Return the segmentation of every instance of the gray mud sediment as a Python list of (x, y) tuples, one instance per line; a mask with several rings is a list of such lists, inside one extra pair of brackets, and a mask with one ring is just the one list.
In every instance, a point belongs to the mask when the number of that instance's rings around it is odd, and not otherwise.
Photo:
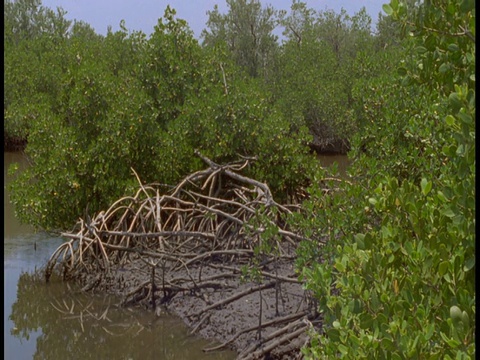
[[(212, 341), (212, 346), (205, 351), (220, 351), (226, 348), (236, 351), (239, 359), (296, 359), (301, 358), (301, 348), (308, 340), (308, 328), (312, 323), (307, 319), (314, 319), (318, 328), (319, 318), (311, 299), (306, 293), (301, 283), (295, 282), (297, 278), (293, 259), (282, 259), (259, 268), (263, 273), (278, 277), (276, 279), (265, 275), (255, 281), (245, 278), (240, 270), (240, 264), (214, 261), (199, 265), (191, 266), (186, 270), (181, 268), (173, 272), (159, 266), (155, 266), (154, 285), (154, 294), (152, 298), (152, 266), (139, 258), (128, 263), (111, 270), (110, 275), (104, 277), (96, 284), (95, 291), (107, 291), (123, 298), (122, 306), (142, 306), (152, 310), (152, 316), (160, 316), (165, 312), (176, 315), (191, 329), (191, 333)], [(88, 284), (94, 281), (94, 274), (84, 277), (82, 282)], [(296, 331), (299, 335), (287, 340), (285, 335), (292, 334)], [(274, 332), (281, 333), (270, 340), (266, 341)], [(218, 306), (213, 305), (232, 298), (236, 298)], [(247, 292), (263, 286), (261, 291)], [(226, 344), (223, 348), (218, 348), (219, 344)]]

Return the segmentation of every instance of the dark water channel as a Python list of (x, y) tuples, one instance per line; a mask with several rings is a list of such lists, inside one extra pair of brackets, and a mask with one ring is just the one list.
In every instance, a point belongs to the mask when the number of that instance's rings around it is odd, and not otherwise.
[[(218, 359), (233, 359), (236, 355), (230, 351), (211, 353), (203, 353), (202, 348), (212, 344), (209, 341), (191, 336), (182, 321), (175, 317), (168, 315), (156, 316), (151, 312), (140, 309), (119, 308), (120, 299), (112, 296), (82, 294), (71, 284), (67, 284), (58, 279), (54, 279), (46, 285), (41, 274), (38, 270), (42, 268), (55, 249), (62, 243), (62, 239), (54, 237), (42, 232), (35, 233), (31, 227), (19, 223), (9, 202), (7, 189), (4, 187), (4, 359), (46, 359), (50, 360), (87, 359)], [(8, 166), (13, 162), (17, 162), (22, 166), (26, 166), (25, 158), (20, 153), (4, 153), (4, 186), (10, 179), (7, 174)]]
[(335, 165), (337, 168), (339, 176), (345, 178), (346, 176), (347, 169), (350, 164), (350, 160), (349, 160), (347, 155), (333, 154), (334, 155), (326, 154), (318, 154), (317, 157), (321, 165), (321, 166), (332, 169)]

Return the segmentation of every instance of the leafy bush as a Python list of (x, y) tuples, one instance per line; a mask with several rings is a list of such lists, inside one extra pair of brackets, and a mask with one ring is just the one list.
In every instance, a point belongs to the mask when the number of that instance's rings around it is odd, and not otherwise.
[[(308, 287), (316, 296), (325, 320), (323, 333), (313, 335), (310, 345), (303, 350), (307, 358), (319, 358), (466, 359), (473, 358), (475, 353), (475, 183), (475, 107), (474, 42), (470, 39), (475, 31), (473, 6), (468, 1), (436, 3), (435, 7), (427, 3), (409, 9), (403, 2), (392, 1), (383, 9), (409, 33), (416, 35), (408, 40), (404, 60), (399, 66), (398, 77), (381, 77), (363, 85), (373, 89), (363, 93), (366, 103), (362, 129), (355, 141), (351, 182), (343, 181), (336, 193), (327, 199), (318, 187), (312, 187), (309, 207), (313, 216), (302, 225), (312, 233), (311, 227), (325, 233), (330, 229), (343, 230), (337, 236), (330, 237), (330, 242), (324, 251), (318, 251), (314, 244), (304, 244), (299, 253), (299, 267)], [(426, 42), (431, 44), (410, 56), (409, 47), (417, 49)], [(452, 34), (452, 29), (460, 29), (464, 32)], [(372, 112), (370, 104), (379, 104)], [(445, 77), (446, 65), (451, 73)]]
[[(269, 183), (276, 196), (284, 197), (306, 179), (314, 160), (308, 153), (306, 130), (291, 132), (290, 125), (272, 105), (269, 93), (262, 90), (258, 82), (245, 77), (220, 49), (202, 49), (183, 20), (176, 20), (174, 10), (167, 8), (164, 19), (160, 19), (153, 34), (147, 41), (141, 33), (126, 34), (126, 28), (102, 38), (92, 37), (87, 28), (79, 31), (66, 42), (62, 55), (67, 59), (65, 71), (60, 73), (55, 100), (42, 106), (34, 106), (34, 117), (29, 118), (29, 132), (26, 152), (33, 164), (12, 183), (12, 199), (21, 220), (40, 228), (52, 230), (67, 228), (87, 211), (91, 213), (105, 208), (116, 199), (132, 192), (138, 184), (132, 168), (143, 182), (173, 185), (187, 174), (203, 168), (204, 164), (194, 154), (195, 148), (219, 164), (235, 160), (242, 156), (257, 156), (258, 160), (245, 174)], [(130, 53), (131, 61), (123, 61), (113, 54)]]
[(363, 51), (373, 50), (373, 38), (370, 32), (371, 19), (364, 8), (354, 15), (349, 17), (344, 9), (338, 14), (331, 10), (317, 11), (307, 8), (305, 3), (294, 1), (290, 15), (281, 17), (281, 23), (285, 28), (284, 34), (286, 37), (277, 62), (277, 75), (271, 85), (279, 107), (295, 126), (308, 126), (317, 143), (326, 143), (337, 140), (350, 140), (356, 130), (356, 119), (352, 111), (353, 100), (352, 95), (353, 80), (364, 75), (357, 72), (354, 67), (356, 59)]

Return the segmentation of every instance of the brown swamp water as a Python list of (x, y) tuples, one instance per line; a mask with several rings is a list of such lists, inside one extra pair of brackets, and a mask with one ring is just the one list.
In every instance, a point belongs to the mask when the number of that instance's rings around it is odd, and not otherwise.
[(31, 227), (19, 223), (14, 214), (14, 210), (9, 201), (6, 185), (11, 180), (7, 174), (8, 165), (17, 161), (21, 167), (26, 167), (26, 160), (21, 153), (4, 153), (4, 359), (83, 359), (235, 359), (235, 354), (230, 351), (203, 353), (202, 348), (212, 345), (210, 341), (189, 335), (188, 330), (179, 318), (167, 314), (157, 317), (151, 312), (136, 308), (132, 309), (118, 307), (121, 299), (111, 296), (82, 294), (73, 286), (55, 278), (47, 285), (36, 270), (43, 267), (54, 250), (62, 243), (61, 239), (42, 232), (34, 232)]
[(335, 166), (338, 171), (338, 175), (344, 179), (347, 175), (347, 169), (350, 165), (350, 161), (347, 155), (343, 155), (335, 154), (332, 155), (328, 154), (318, 154), (317, 157), (321, 165), (321, 166), (329, 168), (331, 170), (333, 170)]

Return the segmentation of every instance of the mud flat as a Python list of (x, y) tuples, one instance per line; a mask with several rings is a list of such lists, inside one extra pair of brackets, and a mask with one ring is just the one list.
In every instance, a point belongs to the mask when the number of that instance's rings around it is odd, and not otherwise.
[(240, 174), (250, 160), (221, 166), (199, 155), (210, 167), (189, 175), (175, 187), (167, 189), (157, 185), (143, 185), (139, 179), (140, 187), (136, 194), (119, 199), (108, 209), (79, 220), (73, 230), (62, 234), (67, 240), (52, 255), (45, 269), (45, 275), (47, 282), (54, 271), (60, 273), (66, 281), (73, 280), (81, 285), (83, 291), (104, 291), (122, 296), (122, 306), (144, 306), (152, 310), (152, 316), (160, 316), (166, 311), (176, 314), (191, 328), (191, 332), (212, 340), (212, 346), (204, 351), (214, 351), (227, 347), (237, 352), (239, 359), (293, 359), (301, 357), (301, 348), (309, 339), (309, 331), (320, 331), (321, 320), (311, 295), (305, 291), (295, 272), (296, 248), (303, 241), (313, 242), (319, 247), (325, 243), (321, 240), (305, 238), (289, 225), (288, 218), (292, 213), (303, 211), (297, 202), (293, 201), (287, 205), (277, 203), (266, 184)]
[(152, 310), (152, 316), (161, 316), (165, 313), (175, 314), (189, 326), (192, 333), (213, 341), (212, 345), (203, 351), (220, 351), (226, 348), (234, 350), (240, 359), (295, 359), (302, 358), (300, 348), (307, 342), (309, 329), (320, 327), (321, 321), (310, 298), (295, 275), (293, 258), (263, 265), (261, 269), (263, 273), (261, 280), (253, 281), (246, 279), (242, 272), (242, 264), (213, 261), (184, 270), (170, 272), (164, 279), (161, 272), (156, 269), (152, 288), (152, 267), (140, 259), (134, 260), (112, 271), (111, 275), (102, 277), (99, 283), (96, 276), (91, 274), (83, 278), (86, 288), (97, 281), (94, 291), (102, 291), (115, 294), (123, 298), (121, 306), (140, 306)]

